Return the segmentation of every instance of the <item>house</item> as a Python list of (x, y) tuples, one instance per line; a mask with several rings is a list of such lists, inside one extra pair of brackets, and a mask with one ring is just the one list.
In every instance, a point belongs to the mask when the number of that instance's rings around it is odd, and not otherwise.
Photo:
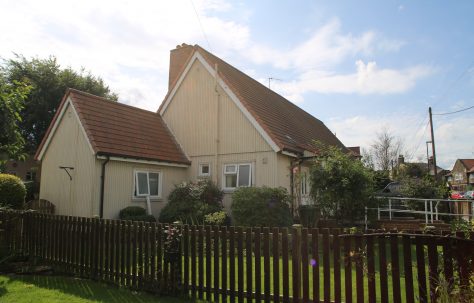
[(120, 209), (129, 205), (145, 205), (144, 195), (150, 194), (153, 214), (157, 215), (166, 202), (166, 197), (175, 184), (188, 180), (195, 181), (202, 178), (211, 179), (224, 190), (224, 207), (230, 208), (232, 192), (239, 186), (254, 186), (285, 187), (294, 197), (294, 210), (300, 203), (308, 203), (309, 188), (308, 184), (309, 160), (317, 155), (321, 146), (332, 145), (349, 152), (333, 133), (319, 120), (229, 64), (197, 45), (182, 44), (170, 52), (169, 89), (157, 113), (146, 111), (73, 90), (68, 90), (36, 156), (43, 164), (40, 197), (55, 203), (59, 214), (65, 214), (89, 216), (98, 215), (109, 218), (117, 216)]
[(24, 181), (35, 181), (39, 182), (40, 172), (40, 163), (34, 159), (34, 155), (28, 155), (24, 161), (16, 160), (10, 160), (6, 161), (5, 166), (5, 172), (9, 174), (15, 175)]
[(457, 159), (451, 171), (451, 175), (449, 179), (448, 179), (453, 190), (464, 191), (468, 190), (469, 186), (470, 188), (474, 187), (474, 159)]

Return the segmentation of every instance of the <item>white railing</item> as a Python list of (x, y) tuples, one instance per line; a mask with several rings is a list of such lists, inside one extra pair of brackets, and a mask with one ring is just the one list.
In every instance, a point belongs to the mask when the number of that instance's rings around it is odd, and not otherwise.
[[(452, 217), (457, 217), (466, 220), (470, 220), (474, 219), (474, 200), (460, 199), (453, 200), (451, 199), (428, 199), (412, 198), (390, 197), (377, 197), (378, 204), (376, 208), (366, 208), (366, 219), (368, 210), (376, 210), (379, 221), (383, 212), (388, 212), (389, 221), (398, 213), (411, 214), (421, 214), (425, 219), (425, 223), (431, 223), (443, 216)], [(410, 209), (406, 202), (418, 203), (422, 205), (423, 210)], [(440, 212), (439, 207), (442, 203), (449, 203), (448, 208), (451, 212)]]

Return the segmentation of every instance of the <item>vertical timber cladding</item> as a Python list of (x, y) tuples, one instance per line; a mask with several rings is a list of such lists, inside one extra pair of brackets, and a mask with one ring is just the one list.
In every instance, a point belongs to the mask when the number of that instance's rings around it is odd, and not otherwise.
[(134, 188), (134, 170), (153, 171), (160, 171), (162, 176), (161, 184), (162, 188), (161, 193), (161, 199), (151, 199), (152, 214), (157, 217), (161, 209), (166, 205), (168, 195), (175, 185), (187, 179), (188, 167), (181, 167), (165, 166), (127, 162), (111, 160), (106, 167), (106, 173), (104, 201), (104, 218), (117, 218), (120, 210), (128, 206), (140, 206), (146, 208), (146, 200), (139, 198), (133, 198)]
[[(254, 162), (254, 180), (256, 185), (278, 186), (276, 154), (260, 134), (222, 88), (218, 88), (219, 96), (219, 113), (217, 113), (217, 94), (215, 90), (215, 79), (199, 61), (195, 61), (179, 87), (176, 93), (163, 114), (163, 118), (186, 153), (192, 159), (192, 165), (189, 171), (189, 179), (196, 180), (198, 173), (198, 167), (200, 163), (211, 163), (211, 178), (221, 186), (223, 164), (227, 163)], [(216, 168), (216, 125), (219, 125), (218, 164)]]
[[(83, 132), (79, 121), (73, 107), (68, 104), (64, 114), (59, 122), (58, 126), (48, 147), (43, 156), (42, 162), (40, 198), (51, 201), (55, 206), (55, 212), (60, 215), (91, 216), (98, 214), (94, 212), (92, 201), (98, 199), (99, 184), (93, 182), (98, 179), (99, 171), (94, 155)], [(72, 181), (64, 170), (59, 169), (59, 166), (75, 167), (70, 172), (72, 177)]]

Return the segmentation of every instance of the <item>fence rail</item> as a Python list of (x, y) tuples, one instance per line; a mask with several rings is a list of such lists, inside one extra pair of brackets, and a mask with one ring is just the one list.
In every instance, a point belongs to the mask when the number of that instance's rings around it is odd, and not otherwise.
[(189, 297), (218, 302), (436, 302), (439, 282), (444, 280), (449, 289), (467, 286), (472, 275), (474, 252), (474, 232), (467, 236), (463, 233), (438, 235), (385, 233), (348, 234), (339, 229), (273, 228), (256, 228), (179, 225), (182, 233), (181, 252), (175, 256), (165, 251), (164, 236), (167, 225), (162, 224), (48, 215), (31, 213), (12, 221), (13, 215), (0, 213), (1, 228), (4, 236), (9, 234), (7, 245), (11, 251), (24, 254), (50, 264), (60, 271), (135, 289), (171, 294), (184, 293)]

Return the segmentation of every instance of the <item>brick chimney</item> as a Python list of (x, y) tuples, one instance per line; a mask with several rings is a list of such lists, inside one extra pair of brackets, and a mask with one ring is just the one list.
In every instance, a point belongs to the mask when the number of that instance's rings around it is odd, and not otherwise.
[(399, 155), (398, 160), (398, 165), (403, 164), (404, 164), (404, 156), (403, 155)]
[(187, 61), (193, 51), (193, 46), (185, 43), (176, 46), (176, 48), (170, 51), (170, 57), (169, 78), (169, 89), (173, 85)]

